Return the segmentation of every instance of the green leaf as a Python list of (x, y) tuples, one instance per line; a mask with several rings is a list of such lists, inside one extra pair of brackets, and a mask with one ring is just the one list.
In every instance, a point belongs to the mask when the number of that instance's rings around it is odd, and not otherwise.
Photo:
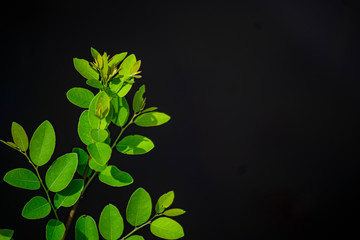
[(130, 90), (133, 84), (134, 83), (130, 83), (126, 82), (122, 84), (120, 89), (118, 93), (117, 93), (119, 97), (125, 97), (126, 95)]
[(109, 83), (109, 87), (112, 92), (117, 93), (118, 93), (124, 82), (121, 81), (119, 77), (116, 77), (112, 79)]
[(61, 207), (70, 207), (74, 205), (77, 201), (79, 198), (84, 187), (84, 180), (82, 179), (75, 179), (70, 182), (70, 183), (65, 189), (55, 194), (54, 201), (54, 205), (57, 209)]
[(134, 54), (131, 54), (124, 59), (119, 68), (119, 75), (122, 76), (122, 81), (126, 80), (130, 74), (130, 70), (132, 66), (136, 63), (136, 58)]
[(91, 47), (90, 51), (91, 49), (91, 55), (93, 56), (94, 60), (96, 60), (100, 54), (95, 48)]
[(111, 87), (105, 87), (104, 90), (108, 95), (109, 97), (114, 98), (118, 97), (116, 93), (113, 92), (110, 88)]
[(134, 236), (130, 236), (129, 238), (126, 238), (126, 240), (144, 240), (144, 238), (142, 236), (138, 235), (132, 235)]
[(136, 114), (137, 113), (143, 108), (144, 100), (143, 95), (145, 91), (145, 85), (142, 85), (139, 89), (135, 94), (133, 100), (133, 110)]
[(106, 169), (107, 165), (108, 164), (102, 165), (98, 164), (92, 157), (89, 162), (89, 167), (95, 171), (98, 172), (100, 172)]
[[(105, 94), (106, 96), (102, 97), (106, 98), (107, 95), (105, 92), (101, 91), (95, 96), (90, 104), (89, 108), (88, 117), (89, 122), (92, 129), (106, 129), (110, 123), (111, 121), (113, 112), (110, 107), (110, 102), (108, 103), (103, 102), (104, 99), (99, 101), (99, 105), (97, 107), (97, 101), (100, 95)], [(100, 120), (98, 116), (97, 116), (101, 102), (102, 102), (106, 105), (102, 106), (104, 107), (102, 111), (109, 111), (105, 119)], [(102, 114), (106, 113), (107, 112), (102, 112)], [(104, 109), (108, 107), (110, 109)]]
[(103, 88), (103, 86), (100, 81), (94, 79), (90, 79), (86, 81), (86, 84), (92, 87), (102, 90)]
[(1, 142), (10, 147), (16, 150), (19, 150), (18, 146), (14, 143), (12, 142), (7, 141), (9, 142), (7, 142), (0, 139), (0, 143)]
[(105, 206), (101, 213), (99, 221), (99, 230), (101, 235), (107, 240), (114, 240), (118, 239), (122, 235), (124, 228), (124, 224), (123, 219), (119, 211), (114, 205), (110, 204), (106, 205), (108, 206)]
[(45, 217), (50, 213), (51, 209), (51, 207), (48, 201), (44, 198), (40, 196), (35, 196), (27, 202), (22, 211), (22, 215), (23, 217), (31, 220), (36, 219), (40, 219)]
[(129, 106), (125, 97), (119, 98), (121, 97), (116, 97), (118, 98), (114, 98), (111, 100), (111, 104), (112, 106), (114, 111), (113, 113), (112, 122), (116, 125), (120, 127), (124, 126), (128, 120), (129, 114)]
[(95, 220), (91, 217), (90, 216), (82, 215), (77, 221), (75, 227), (75, 240), (98, 240), (99, 238), (98, 232)]
[(110, 165), (106, 167), (106, 169), (100, 172), (99, 176), (98, 176), (100, 181), (111, 186), (116, 187), (120, 187), (130, 185), (132, 182), (133, 184), (133, 179), (130, 174), (127, 173), (120, 170), (115, 166), (114, 165)]
[(107, 131), (102, 129), (92, 129), (90, 134), (92, 138), (95, 142), (103, 142), (107, 139), (109, 135)]
[(112, 151), (111, 147), (107, 144), (105, 143), (101, 143), (97, 142), (89, 145), (88, 145), (87, 149), (90, 155), (95, 161), (97, 163), (102, 166), (106, 164), (109, 160), (111, 156)]
[(46, 240), (61, 240), (65, 232), (65, 225), (60, 221), (56, 219), (50, 219), (47, 224), (46, 227)]
[(46, 120), (37, 128), (32, 137), (30, 141), (30, 157), (34, 164), (38, 166), (41, 166), (47, 163), (50, 159), (54, 151), (55, 147), (55, 132), (53, 127), (50, 122)]
[(124, 59), (127, 54), (127, 52), (122, 52), (124, 53), (117, 54), (113, 56), (109, 62), (109, 67), (116, 66)]
[(14, 233), (14, 230), (8, 229), (0, 229), (0, 240), (10, 240), (12, 237)]
[(133, 226), (138, 226), (146, 222), (150, 218), (152, 210), (152, 205), (151, 198), (147, 191), (142, 188), (138, 188), (131, 196), (127, 206), (126, 213), (126, 217), (128, 222)]
[(134, 74), (138, 73), (138, 71), (141, 65), (141, 60), (138, 60), (138, 61), (134, 63), (132, 67), (130, 69), (130, 75), (136, 75)]
[(89, 112), (88, 110), (84, 110), (80, 116), (78, 124), (78, 134), (81, 141), (86, 145), (88, 145), (94, 142), (90, 135), (92, 128), (89, 121)]
[(173, 208), (175, 209), (169, 209), (167, 210), (163, 213), (165, 216), (172, 217), (178, 216), (183, 214), (187, 212), (183, 210), (178, 208)]
[(68, 153), (56, 159), (51, 165), (48, 169), (45, 176), (45, 182), (49, 190), (53, 192), (58, 192), (66, 188), (72, 179), (77, 168), (78, 162), (77, 154), (75, 153)]
[(4, 177), (4, 181), (9, 184), (13, 186), (25, 189), (32, 190), (36, 190), (40, 188), (40, 183), (36, 175), (31, 171), (27, 169), (23, 168), (18, 168), (10, 171), (6, 173)]
[(13, 122), (11, 128), (12, 137), (14, 142), (21, 150), (21, 151), (26, 152), (28, 148), (29, 144), (28, 138), (26, 133), (22, 126), (15, 122)]
[(102, 72), (103, 75), (106, 79), (108, 72), (108, 57), (106, 52), (105, 51), (102, 57), (103, 61), (103, 65)]
[(73, 61), (75, 69), (85, 78), (88, 79), (93, 79), (97, 80), (99, 79), (99, 75), (89, 64), (89, 62), (83, 59), (74, 58)]
[(150, 112), (154, 111), (158, 109), (158, 107), (150, 107), (145, 109), (141, 112), (143, 113)]
[(148, 152), (154, 148), (154, 144), (153, 143), (150, 139), (140, 135), (129, 135), (125, 137), (120, 141), (119, 141), (116, 147), (118, 151), (125, 154), (134, 155), (144, 154)]
[(165, 217), (161, 217), (156, 219), (151, 223), (150, 227), (150, 231), (156, 236), (164, 239), (168, 239), (170, 240), (174, 239), (178, 239), (184, 236), (184, 232), (182, 227), (179, 223), (172, 219)]
[[(84, 176), (87, 164), (88, 164), (89, 156), (83, 149), (79, 148), (73, 148), (72, 151), (78, 155), (78, 164), (77, 171), (79, 175)], [(88, 174), (88, 176), (90, 176), (93, 170), (89, 169)]]
[(175, 194), (174, 196), (174, 191), (170, 191), (170, 192), (164, 194), (159, 198), (155, 207), (155, 209), (156, 213), (160, 213), (162, 212), (172, 204), (174, 200)]
[(143, 127), (150, 127), (162, 125), (170, 120), (170, 116), (167, 115), (167, 114), (159, 112), (148, 112), (150, 113), (145, 113), (137, 117), (134, 122), (135, 122), (136, 125)]
[(78, 87), (73, 87), (75, 88), (71, 88), (66, 94), (67, 97), (70, 102), (79, 107), (84, 108), (88, 108), (91, 102), (94, 97), (94, 94), (89, 90), (84, 88)]
[(95, 116), (96, 116), (101, 119), (103, 119), (109, 114), (110, 110), (110, 99), (106, 92), (102, 91), (101, 91), (98, 96), (96, 100), (95, 107)]

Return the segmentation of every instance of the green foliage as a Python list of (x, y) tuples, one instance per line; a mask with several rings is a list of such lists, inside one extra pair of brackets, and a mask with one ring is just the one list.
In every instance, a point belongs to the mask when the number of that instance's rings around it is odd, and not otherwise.
[(99, 221), (99, 230), (101, 235), (107, 240), (114, 240), (118, 239), (122, 235), (124, 228), (124, 224), (123, 219), (118, 209), (114, 205), (110, 204), (106, 205), (108, 206), (105, 206), (101, 213)]
[(51, 208), (51, 207), (48, 201), (44, 198), (40, 196), (35, 196), (27, 202), (22, 211), (22, 215), (24, 218), (31, 219), (40, 219), (45, 217), (50, 214)]
[(179, 223), (172, 219), (165, 217), (160, 217), (152, 222), (150, 226), (151, 233), (158, 237), (165, 239), (178, 239), (184, 236), (184, 232), (182, 227)]
[(125, 137), (120, 141), (119, 142), (116, 147), (119, 152), (130, 155), (135, 155), (144, 154), (150, 151), (154, 148), (154, 144), (153, 143), (150, 139), (140, 135), (129, 135)]
[(79, 107), (84, 108), (88, 108), (92, 99), (94, 98), (94, 94), (89, 90), (84, 88), (78, 87), (73, 87), (75, 88), (71, 88), (66, 94), (67, 97), (70, 102)]
[(145, 100), (143, 97), (143, 95), (145, 91), (145, 85), (142, 85), (139, 89), (135, 94), (133, 100), (133, 110), (136, 114), (137, 113), (144, 108)]
[(90, 155), (95, 162), (101, 166), (105, 165), (109, 160), (111, 156), (112, 151), (111, 147), (107, 144), (105, 143), (97, 142), (89, 145), (88, 145), (87, 149)]
[(133, 179), (130, 174), (127, 173), (120, 170), (115, 166), (114, 165), (110, 165), (100, 172), (99, 176), (99, 180), (104, 183), (111, 186), (116, 187), (121, 187), (129, 185), (133, 183)]
[(75, 240), (98, 240), (99, 238), (98, 230), (96, 224), (95, 220), (91, 217), (89, 216), (83, 215), (78, 218), (78, 219), (75, 226)]
[(161, 125), (169, 121), (170, 120), (170, 116), (167, 115), (167, 114), (159, 112), (147, 112), (149, 113), (145, 113), (137, 117), (134, 122), (135, 122), (136, 125), (143, 127), (152, 127)]
[(54, 199), (54, 204), (55, 208), (60, 208), (61, 206), (66, 207), (70, 207), (74, 205), (78, 200), (84, 187), (84, 180), (82, 179), (73, 179), (65, 189), (61, 191), (56, 193)]
[(12, 137), (14, 142), (16, 146), (20, 148), (20, 150), (24, 152), (28, 150), (29, 143), (27, 135), (25, 131), (22, 126), (15, 122), (13, 122), (11, 128)]
[(126, 211), (126, 218), (129, 223), (133, 226), (138, 226), (146, 222), (150, 218), (152, 210), (152, 203), (151, 198), (149, 194), (146, 190), (142, 188), (138, 188), (132, 195), (128, 203)]
[(12, 239), (12, 237), (14, 233), (14, 231), (10, 229), (0, 229), (0, 240), (8, 240)]
[(91, 132), (92, 128), (90, 124), (89, 117), (88, 117), (89, 115), (88, 110), (85, 110), (80, 116), (78, 124), (78, 134), (81, 141), (86, 145), (88, 145), (94, 142), (91, 136)]
[(92, 129), (90, 133), (92, 139), (96, 142), (103, 142), (107, 139), (109, 135), (107, 131), (102, 129)]
[(46, 240), (61, 240), (65, 232), (65, 225), (60, 221), (56, 219), (50, 219), (47, 224), (46, 227)]
[(144, 238), (142, 236), (138, 235), (135, 235), (131, 236), (125, 240), (144, 240)]
[(74, 58), (73, 62), (74, 64), (75, 69), (85, 78), (89, 80), (92, 79), (97, 80), (99, 79), (99, 75), (89, 64), (89, 62), (83, 59)]
[(40, 183), (36, 175), (31, 171), (27, 169), (23, 168), (19, 168), (8, 171), (4, 177), (4, 181), (13, 186), (20, 188), (31, 190), (36, 190), (40, 188)]
[(187, 212), (183, 210), (178, 208), (173, 208), (175, 209), (169, 209), (163, 212), (165, 213), (162, 213), (166, 216), (171, 217), (179, 216)]
[(155, 210), (157, 213), (161, 213), (173, 203), (174, 199), (174, 193), (175, 192), (171, 191), (167, 193), (162, 195), (158, 200), (156, 206), (155, 205)]
[[(73, 148), (72, 151), (73, 152), (77, 154), (78, 158), (78, 163), (77, 172), (80, 176), (84, 176), (87, 168), (89, 159), (89, 155), (83, 149), (79, 148)], [(88, 173), (87, 176), (89, 176), (92, 174), (92, 170), (90, 169), (88, 169)]]
[(116, 97), (111, 100), (111, 104), (113, 108), (114, 112), (112, 118), (112, 122), (116, 125), (120, 127), (123, 127), (126, 123), (128, 121), (129, 115), (129, 106), (125, 97)]

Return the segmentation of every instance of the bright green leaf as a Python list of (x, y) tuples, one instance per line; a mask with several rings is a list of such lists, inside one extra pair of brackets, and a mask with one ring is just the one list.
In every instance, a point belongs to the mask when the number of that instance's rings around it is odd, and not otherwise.
[(14, 233), (14, 230), (8, 229), (0, 229), (0, 240), (10, 240), (12, 237)]
[(96, 60), (100, 54), (95, 48), (91, 47), (90, 51), (91, 49), (91, 55), (93, 56), (94, 60)]
[(154, 111), (158, 109), (158, 107), (150, 107), (145, 109), (141, 112), (143, 113), (150, 112)]
[(103, 86), (100, 82), (100, 81), (94, 79), (90, 79), (86, 81), (86, 84), (90, 86), (95, 88), (100, 89), (102, 90), (103, 88)]
[(83, 215), (81, 216), (80, 216), (76, 223), (75, 228), (75, 240), (98, 240), (99, 238), (98, 232), (95, 220), (91, 217), (89, 216)]
[(112, 57), (109, 62), (109, 67), (116, 66), (124, 59), (127, 54), (127, 52), (122, 52), (124, 53), (117, 54)]
[(55, 132), (53, 127), (49, 121), (44, 121), (36, 130), (33, 135), (30, 141), (30, 157), (34, 164), (38, 166), (41, 166), (47, 163), (50, 159), (54, 151), (55, 147)]
[(122, 75), (122, 81), (126, 80), (127, 78), (130, 74), (130, 70), (132, 66), (136, 63), (136, 58), (134, 54), (131, 54), (124, 59), (119, 68), (120, 69), (119, 74), (121, 77)]
[(78, 134), (81, 141), (86, 145), (88, 145), (94, 142), (90, 135), (92, 128), (89, 121), (89, 115), (88, 110), (84, 110), (80, 116), (78, 124)]
[(99, 221), (99, 230), (101, 235), (107, 240), (117, 240), (122, 235), (124, 228), (124, 224), (123, 219), (119, 211), (114, 205), (110, 204), (106, 205), (108, 206), (105, 206), (101, 213)]
[(174, 196), (174, 191), (170, 191), (170, 192), (164, 194), (159, 198), (155, 207), (155, 211), (158, 213), (160, 213), (162, 212), (172, 204), (174, 200), (175, 194)]
[(90, 103), (94, 97), (94, 94), (89, 90), (84, 88), (78, 87), (73, 87), (75, 88), (71, 88), (66, 94), (67, 97), (70, 102), (79, 107), (84, 108), (88, 108), (90, 104)]
[[(78, 155), (78, 164), (77, 171), (79, 175), (84, 176), (87, 164), (88, 164), (89, 159), (89, 155), (83, 149), (79, 148), (73, 148), (72, 151)], [(88, 171), (88, 176), (90, 176), (92, 172), (92, 171), (90, 168)]]
[(178, 208), (172, 208), (174, 209), (169, 209), (167, 210), (163, 213), (165, 216), (172, 217), (178, 216), (183, 214), (187, 212), (183, 210)]
[(110, 110), (110, 99), (106, 92), (102, 91), (101, 91), (98, 96), (96, 100), (95, 107), (95, 116), (96, 116), (101, 119), (103, 119), (109, 114)]
[(95, 142), (103, 142), (107, 139), (109, 135), (107, 131), (102, 129), (92, 129), (90, 134), (92, 138)]
[(118, 97), (117, 94), (112, 91), (110, 87), (105, 87), (104, 90), (106, 92), (109, 97), (114, 98)]
[(143, 95), (145, 91), (145, 85), (142, 85), (139, 89), (135, 94), (133, 100), (133, 110), (136, 114), (137, 113), (142, 109), (144, 101)]
[(156, 219), (151, 223), (150, 227), (150, 231), (156, 236), (164, 239), (168, 239), (170, 240), (174, 239), (178, 239), (184, 236), (184, 232), (182, 227), (179, 223), (172, 219), (165, 217), (161, 217)]
[(133, 226), (138, 226), (146, 222), (150, 218), (152, 210), (152, 203), (151, 198), (147, 191), (146, 190), (142, 188), (138, 188), (132, 195), (129, 200), (126, 211), (126, 217), (128, 222)]
[[(101, 121), (97, 116), (98, 112), (95, 110), (97, 109), (99, 112), (99, 109), (100, 105), (96, 106), (97, 104), (97, 101), (100, 95), (105, 94), (106, 96), (108, 95), (104, 92), (102, 91), (95, 96), (90, 104), (89, 108), (88, 117), (89, 122), (92, 129), (106, 129), (110, 123), (111, 121), (113, 112), (111, 108), (110, 107), (110, 102), (108, 103), (106, 103), (101, 100), (99, 101), (99, 105), (101, 101), (102, 102), (105, 104), (103, 110), (108, 111), (109, 111), (105, 119), (101, 119)], [(106, 98), (105, 96), (102, 97)], [(108, 109), (104, 109), (107, 108), (108, 106)], [(104, 114), (104, 112), (101, 113)], [(98, 107), (98, 109), (96, 108), (97, 107)]]
[(117, 93), (118, 93), (122, 86), (124, 82), (121, 81), (119, 77), (116, 77), (112, 79), (109, 83), (109, 87), (112, 92)]
[(51, 165), (48, 169), (45, 176), (45, 182), (49, 190), (53, 192), (58, 192), (66, 188), (72, 179), (77, 168), (78, 162), (77, 154), (75, 153), (68, 153), (56, 159)]
[(130, 74), (133, 75), (137, 73), (140, 68), (141, 64), (141, 60), (138, 60), (138, 61), (134, 63), (132, 67), (130, 69)]
[(128, 238), (125, 239), (127, 240), (144, 240), (144, 238), (142, 236), (138, 235), (133, 235)]
[(129, 114), (129, 106), (127, 102), (125, 97), (119, 98), (121, 97), (116, 97), (118, 98), (114, 98), (111, 100), (111, 104), (113, 107), (114, 112), (113, 113), (112, 122), (116, 125), (120, 127), (124, 126), (128, 120)]
[(56, 193), (54, 199), (54, 205), (57, 209), (61, 207), (70, 207), (74, 205), (77, 201), (79, 198), (84, 187), (84, 180), (82, 179), (73, 179), (66, 188), (61, 191)]
[(150, 112), (142, 114), (135, 119), (135, 124), (142, 127), (150, 127), (162, 125), (170, 120), (170, 116), (167, 115), (167, 114), (159, 112)]
[(115, 166), (114, 165), (110, 165), (106, 167), (106, 169), (100, 172), (99, 176), (98, 176), (100, 181), (111, 186), (115, 187), (119, 187), (126, 186), (132, 183), (133, 183), (133, 179), (130, 174), (127, 173), (120, 170)]
[(92, 157), (89, 162), (89, 167), (93, 170), (97, 172), (100, 172), (106, 169), (107, 165), (108, 164), (102, 165), (98, 164)]
[(46, 240), (61, 240), (65, 232), (65, 224), (60, 221), (56, 219), (50, 219), (47, 224), (46, 227)]
[(108, 57), (106, 52), (105, 51), (102, 57), (103, 61), (103, 65), (102, 72), (103, 75), (106, 79), (108, 72)]
[(11, 128), (12, 137), (14, 142), (23, 152), (27, 151), (29, 144), (28, 138), (26, 133), (22, 126), (15, 122), (13, 122)]
[(99, 75), (89, 64), (89, 62), (83, 59), (74, 58), (73, 61), (75, 69), (85, 78), (88, 79), (93, 79), (97, 80), (99, 79)]
[(122, 84), (120, 89), (117, 94), (120, 97), (125, 97), (126, 95), (130, 90), (133, 84), (134, 83), (130, 83), (126, 82)]
[(27, 169), (23, 168), (19, 168), (8, 171), (4, 177), (4, 181), (13, 186), (25, 189), (32, 190), (36, 190), (40, 188), (40, 183), (36, 175), (31, 171)]
[(107, 144), (105, 143), (101, 143), (97, 142), (89, 145), (88, 145), (87, 149), (90, 155), (95, 161), (97, 163), (102, 166), (106, 164), (109, 160), (111, 156), (112, 151), (111, 147)]
[(0, 143), (1, 142), (10, 147), (16, 150), (19, 150), (18, 146), (14, 143), (12, 142), (7, 141), (7, 142), (0, 139)]
[(35, 196), (28, 202), (27, 202), (22, 211), (22, 215), (24, 218), (31, 219), (38, 219), (46, 217), (50, 212), (51, 211), (51, 207), (48, 201), (44, 198), (40, 196)]
[(132, 155), (144, 154), (148, 152), (154, 148), (154, 144), (153, 143), (150, 139), (140, 135), (129, 135), (125, 137), (120, 141), (118, 143), (116, 146), (117, 150), (122, 153)]

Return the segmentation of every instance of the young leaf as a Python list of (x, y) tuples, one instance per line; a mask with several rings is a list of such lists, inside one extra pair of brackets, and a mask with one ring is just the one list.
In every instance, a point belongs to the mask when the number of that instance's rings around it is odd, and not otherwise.
[(7, 142), (0, 139), (0, 143), (1, 142), (10, 147), (16, 150), (19, 150), (19, 148), (15, 143), (7, 141)]
[(129, 106), (127, 102), (125, 97), (119, 98), (121, 97), (116, 97), (118, 98), (114, 98), (111, 100), (111, 104), (112, 106), (114, 111), (113, 113), (112, 122), (116, 125), (120, 127), (124, 126), (128, 120), (129, 114)]
[(107, 139), (109, 134), (108, 133), (106, 130), (100, 129), (92, 129), (90, 134), (92, 138), (95, 142), (103, 142)]
[(178, 239), (184, 236), (184, 232), (182, 227), (179, 223), (172, 219), (165, 217), (161, 217), (156, 219), (151, 223), (150, 227), (150, 231), (156, 236), (165, 239), (170, 239), (170, 240), (174, 239)]
[(121, 87), (117, 94), (120, 97), (125, 97), (126, 95), (130, 90), (133, 84), (134, 83), (124, 82), (121, 86)]
[(49, 190), (53, 192), (58, 192), (66, 188), (72, 179), (77, 168), (78, 162), (77, 154), (75, 153), (68, 153), (56, 159), (51, 165), (48, 169), (45, 176), (45, 182)]
[(47, 224), (46, 227), (46, 240), (61, 240), (65, 232), (65, 225), (60, 221), (56, 219), (50, 219)]
[(143, 106), (144, 100), (143, 95), (145, 91), (145, 85), (142, 85), (139, 89), (135, 94), (133, 100), (133, 111), (136, 113), (138, 113), (141, 109)]
[(71, 88), (66, 94), (67, 97), (70, 102), (79, 107), (84, 108), (88, 108), (90, 104), (90, 103), (94, 97), (94, 94), (89, 90), (84, 88), (78, 87), (73, 87), (75, 88)]
[(88, 145), (87, 149), (90, 155), (95, 162), (102, 166), (106, 164), (109, 160), (111, 156), (112, 151), (111, 147), (107, 144), (105, 143), (101, 143), (98, 142)]
[(93, 79), (97, 80), (99, 79), (99, 75), (89, 64), (89, 62), (83, 59), (74, 58), (73, 61), (75, 69), (85, 78), (88, 79)]
[(30, 157), (33, 163), (38, 166), (41, 166), (47, 163), (50, 159), (54, 151), (55, 147), (55, 132), (53, 127), (50, 122), (46, 120), (37, 128), (32, 137), (30, 141), (30, 147), (29, 145), (30, 153)]
[(12, 239), (13, 233), (14, 235), (14, 230), (8, 229), (0, 229), (0, 240), (8, 240)]
[(107, 78), (108, 70), (108, 57), (106, 52), (105, 51), (102, 57), (103, 63), (102, 73), (105, 78)]
[[(99, 97), (102, 93), (106, 95), (106, 96), (108, 95), (104, 92), (102, 91), (95, 96), (90, 104), (89, 108), (88, 117), (89, 122), (92, 129), (106, 129), (110, 123), (111, 121), (113, 112), (111, 108), (110, 107), (110, 102), (103, 107), (107, 108), (108, 107), (110, 109), (103, 109), (102, 111), (107, 110), (105, 111), (109, 111), (105, 119), (101, 119), (101, 121), (97, 115), (99, 114), (99, 109), (100, 105), (97, 106), (97, 101)], [(100, 102), (104, 102), (101, 100), (100, 99), (99, 103), (100, 104)], [(101, 113), (104, 114), (104, 112)]]
[(127, 54), (127, 52), (122, 52), (124, 53), (117, 54), (113, 56), (109, 62), (109, 67), (117, 66), (125, 57)]
[(111, 186), (115, 187), (119, 187), (126, 186), (132, 183), (133, 183), (133, 179), (130, 174), (127, 173), (120, 170), (115, 166), (114, 165), (110, 165), (106, 167), (106, 169), (100, 172), (99, 176), (98, 176), (100, 181)]
[(130, 69), (130, 75), (134, 75), (137, 74), (139, 69), (141, 65), (141, 60), (138, 60), (138, 61), (134, 63), (132, 67)]
[(109, 114), (110, 110), (110, 99), (106, 92), (102, 91), (101, 91), (98, 96), (96, 100), (95, 107), (95, 117), (96, 115), (99, 119), (103, 119)]
[(158, 107), (150, 107), (145, 109), (141, 112), (143, 113), (150, 112), (154, 111), (158, 109)]
[[(77, 171), (79, 175), (84, 176), (86, 167), (88, 163), (89, 159), (89, 155), (83, 149), (79, 148), (74, 148), (73, 147), (72, 152), (77, 153), (78, 157), (78, 164)], [(92, 171), (90, 168), (88, 171), (88, 176), (90, 176), (92, 172)]]
[(94, 79), (90, 79), (86, 81), (86, 84), (90, 86), (101, 90), (103, 89), (103, 86), (100, 82), (100, 81)]
[(128, 238), (125, 239), (127, 240), (144, 240), (144, 238), (142, 236), (138, 235), (133, 235)]
[(36, 190), (40, 188), (40, 183), (36, 175), (31, 171), (27, 169), (23, 168), (19, 168), (8, 171), (4, 177), (4, 181), (13, 186), (25, 189), (32, 190)]
[(174, 196), (174, 191), (170, 191), (170, 192), (164, 194), (159, 198), (155, 207), (155, 209), (156, 213), (160, 213), (162, 212), (172, 204), (174, 200), (175, 194)]
[(98, 240), (99, 238), (98, 231), (95, 220), (91, 217), (89, 216), (83, 215), (81, 216), (80, 216), (76, 223), (75, 228), (75, 240)]
[(128, 222), (133, 226), (138, 226), (144, 223), (150, 218), (152, 210), (152, 203), (151, 198), (147, 191), (142, 188), (138, 188), (131, 196), (127, 206), (126, 213), (126, 217)]
[(89, 162), (89, 167), (93, 170), (97, 172), (100, 172), (106, 169), (107, 165), (107, 163), (104, 165), (100, 165), (95, 161), (94, 160), (92, 157)]
[(116, 77), (112, 79), (109, 83), (109, 87), (112, 92), (117, 93), (118, 93), (124, 82), (121, 81), (119, 77)]
[(26, 133), (22, 126), (15, 122), (13, 122), (11, 128), (12, 137), (15, 144), (15, 145), (19, 147), (21, 151), (26, 152), (28, 148), (29, 144), (28, 138)]
[(130, 155), (135, 155), (144, 154), (148, 152), (154, 148), (154, 144), (153, 143), (150, 139), (140, 135), (129, 135), (125, 137), (120, 141), (117, 143), (116, 148), (119, 152)]
[(117, 96), (117, 94), (112, 91), (110, 87), (105, 87), (104, 90), (108, 95), (108, 96), (112, 98), (116, 98)]
[(150, 112), (142, 114), (135, 119), (135, 124), (142, 127), (150, 127), (162, 125), (170, 120), (170, 116), (167, 115), (167, 114), (159, 112)]
[(163, 215), (170, 217), (180, 216), (181, 215), (187, 212), (183, 210), (178, 208), (172, 208), (174, 209), (169, 209), (164, 212)]
[(34, 219), (40, 219), (45, 217), (50, 213), (51, 209), (51, 207), (48, 201), (44, 198), (40, 196), (35, 196), (28, 202), (27, 202), (22, 211), (22, 215), (23, 217), (31, 220)]
[(93, 56), (94, 60), (96, 60), (100, 54), (95, 48), (91, 47), (91, 55)]
[(119, 211), (114, 205), (110, 204), (106, 205), (108, 206), (105, 206), (101, 213), (99, 221), (99, 230), (101, 235), (107, 240), (117, 240), (122, 235), (124, 228), (124, 224), (123, 219)]
[(76, 203), (80, 196), (81, 192), (82, 191), (84, 187), (84, 183), (83, 179), (75, 179), (70, 182), (70, 183), (65, 189), (55, 194), (54, 200), (54, 204), (57, 209), (61, 207), (70, 207), (74, 205)]
[(90, 135), (92, 128), (89, 121), (89, 115), (88, 110), (84, 110), (80, 116), (78, 124), (78, 134), (81, 141), (86, 145), (88, 145), (94, 142)]
[(124, 59), (119, 68), (120, 68), (119, 75), (122, 76), (123, 80), (122, 78), (123, 81), (127, 79), (128, 75), (130, 75), (130, 70), (132, 66), (136, 63), (136, 58), (134, 54), (131, 54)]

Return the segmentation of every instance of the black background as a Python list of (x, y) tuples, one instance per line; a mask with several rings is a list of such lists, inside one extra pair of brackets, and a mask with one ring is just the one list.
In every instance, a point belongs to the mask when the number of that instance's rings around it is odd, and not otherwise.
[[(137, 81), (135, 89), (145, 82), (148, 106), (156, 106), (173, 117), (165, 126), (147, 129), (132, 126), (127, 133), (138, 133), (150, 138), (157, 144), (154, 150), (143, 156), (127, 157), (115, 152), (112, 161), (123, 170), (131, 173), (135, 180), (134, 185), (116, 190), (97, 181), (89, 188), (76, 214), (89, 214), (97, 220), (106, 203), (116, 204), (124, 216), (127, 201), (133, 191), (141, 186), (148, 190), (154, 201), (163, 193), (173, 189), (176, 195), (174, 206), (186, 209), (188, 213), (176, 219), (184, 226), (187, 239), (318, 239), (358, 237), (359, 193), (359, 40), (359, 2), (353, 1), (257, 1), (231, 3), (183, 3), (170, 1), (166, 4), (134, 1), (99, 1), (95, 3), (74, 1), (70, 4), (50, 1), (44, 2), (12, 3), (2, 6), (1, 23), (1, 89), (0, 100), (1, 118), (0, 139), (10, 140), (10, 128), (12, 120), (20, 123), (30, 136), (42, 121), (49, 120), (55, 128), (57, 141), (54, 158), (71, 151), (74, 146), (83, 147), (76, 132), (78, 118), (82, 110), (69, 103), (65, 96), (66, 91), (74, 86), (85, 87), (85, 81), (73, 68), (72, 57), (91, 59), (90, 46), (111, 55), (125, 51), (135, 54), (142, 62), (142, 79)], [(15, 239), (44, 239), (45, 220), (29, 221), (21, 217), (21, 208), (35, 193), (14, 188), (1, 181), (0, 228), (15, 229)], [(20, 154), (2, 145), (0, 149), (1, 176), (15, 167), (31, 167)], [(157, 239), (147, 229), (140, 232), (147, 239)], [(61, 209), (60, 216), (65, 219), (69, 209)]]

